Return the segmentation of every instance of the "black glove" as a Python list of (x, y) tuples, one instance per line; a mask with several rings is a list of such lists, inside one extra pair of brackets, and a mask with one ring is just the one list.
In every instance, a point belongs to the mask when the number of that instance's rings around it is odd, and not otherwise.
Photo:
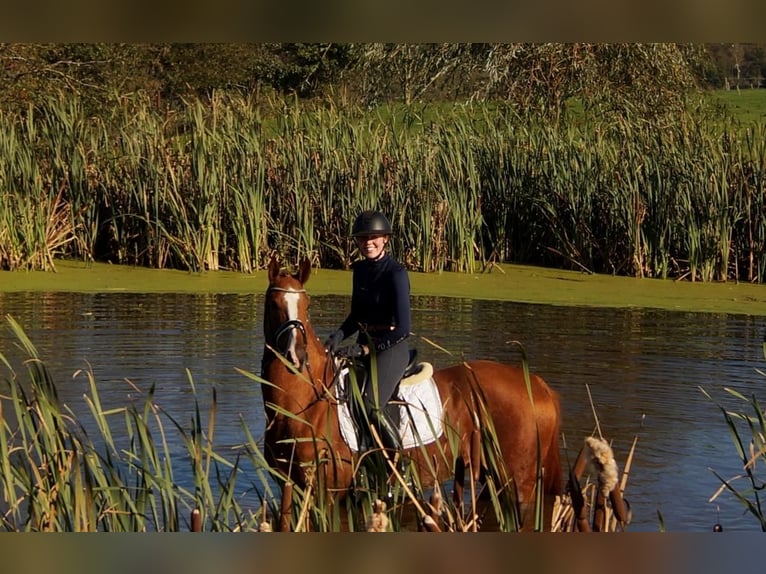
[(344, 334), (342, 330), (338, 329), (329, 336), (325, 341), (324, 346), (331, 352), (335, 352), (340, 344), (344, 339)]
[(360, 344), (354, 344), (343, 349), (339, 352), (344, 356), (350, 358), (354, 358), (361, 357), (366, 355), (366, 351), (364, 347)]

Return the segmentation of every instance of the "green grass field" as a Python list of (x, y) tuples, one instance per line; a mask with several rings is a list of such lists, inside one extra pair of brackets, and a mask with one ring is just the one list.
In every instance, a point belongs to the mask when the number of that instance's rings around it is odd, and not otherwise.
[(720, 101), (730, 112), (734, 117), (745, 123), (766, 121), (766, 89), (750, 89), (740, 90), (733, 89), (729, 90), (716, 90), (709, 93), (716, 100)]

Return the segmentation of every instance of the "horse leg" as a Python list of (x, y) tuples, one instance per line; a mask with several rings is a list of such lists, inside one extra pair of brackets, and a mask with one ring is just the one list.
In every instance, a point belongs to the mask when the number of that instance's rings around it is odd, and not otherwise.
[(470, 437), (470, 444), (466, 451), (467, 459), (464, 455), (457, 456), (455, 464), (454, 483), (453, 500), (462, 515), (463, 510), (466, 467), (466, 459), (472, 482), (474, 484), (481, 479), (482, 472), (481, 463), (481, 432), (478, 428), (474, 428)]
[(279, 526), (279, 532), (290, 532), (290, 525), (292, 501), (293, 483), (288, 479), (283, 486), (282, 491)]
[(457, 457), (455, 464), (454, 478), (453, 501), (461, 517), (463, 514), (464, 492), (465, 468), (465, 464), (462, 457)]

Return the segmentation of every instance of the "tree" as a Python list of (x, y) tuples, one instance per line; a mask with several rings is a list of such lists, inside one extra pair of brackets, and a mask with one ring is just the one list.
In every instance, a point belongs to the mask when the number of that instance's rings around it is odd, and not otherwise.
[(115, 95), (152, 87), (142, 69), (145, 58), (145, 47), (140, 45), (110, 44), (0, 44), (0, 101), (4, 109), (23, 109), (57, 93), (77, 93), (91, 110), (96, 108)]
[(703, 53), (698, 47), (673, 44), (513, 44), (380, 44), (358, 45), (362, 91), (367, 102), (395, 99), (408, 104), (415, 101), (442, 98), (446, 95), (482, 100), (501, 99), (515, 103), (518, 109), (536, 111), (557, 120), (571, 98), (577, 98), (585, 108), (603, 111), (627, 110), (649, 116), (681, 108), (689, 91), (695, 84), (695, 71), (700, 65)]
[(342, 73), (354, 61), (350, 44), (206, 44), (0, 44), (0, 103), (5, 108), (24, 108), (51, 94), (62, 92), (78, 93), (91, 109), (112, 101), (117, 96), (138, 92), (150, 95), (164, 106), (173, 106), (185, 96), (209, 97), (216, 89), (249, 93), (265, 85), (277, 91), (308, 97), (318, 95), (331, 84), (338, 81)]
[(470, 79), (477, 65), (472, 44), (375, 44), (355, 45), (359, 58), (359, 72), (361, 76), (361, 90), (365, 100), (370, 103), (393, 99), (408, 104), (425, 99), (432, 100), (446, 92), (460, 94), (466, 80)]
[(500, 97), (514, 102), (521, 108), (539, 111), (558, 119), (570, 98), (577, 98), (587, 110), (597, 109), (601, 111), (631, 110), (648, 117), (670, 110), (675, 111), (681, 108), (690, 89), (695, 86), (694, 67), (702, 55), (693, 47), (685, 47), (674, 44), (500, 44), (489, 47), (485, 60), (486, 82), (478, 88), (477, 95)]

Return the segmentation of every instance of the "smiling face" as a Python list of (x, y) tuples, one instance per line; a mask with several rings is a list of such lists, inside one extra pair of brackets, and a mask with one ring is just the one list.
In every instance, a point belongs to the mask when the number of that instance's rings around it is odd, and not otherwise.
[(359, 236), (355, 237), (357, 246), (361, 254), (368, 259), (377, 259), (383, 255), (389, 236), (385, 235), (371, 235), (367, 236)]

